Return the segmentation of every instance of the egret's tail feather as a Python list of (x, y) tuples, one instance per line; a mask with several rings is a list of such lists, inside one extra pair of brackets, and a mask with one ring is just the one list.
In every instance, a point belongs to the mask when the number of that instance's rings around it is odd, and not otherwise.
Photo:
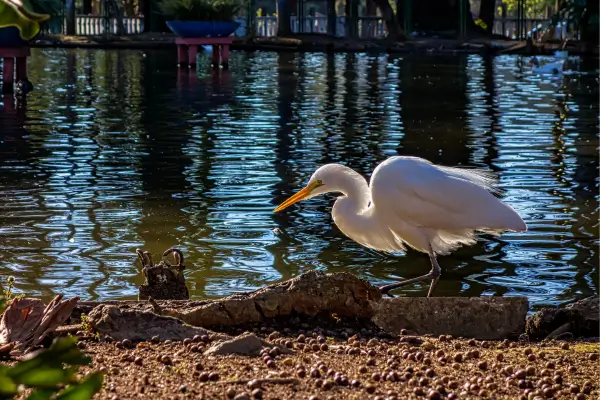
[(438, 168), (454, 178), (465, 180), (484, 188), (495, 195), (501, 195), (504, 193), (503, 189), (496, 186), (498, 182), (498, 178), (496, 174), (490, 171), (457, 167), (438, 166)]

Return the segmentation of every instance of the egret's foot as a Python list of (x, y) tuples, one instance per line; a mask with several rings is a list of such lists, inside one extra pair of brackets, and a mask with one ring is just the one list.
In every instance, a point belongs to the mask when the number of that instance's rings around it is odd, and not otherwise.
[(438, 265), (437, 269), (434, 265), (431, 271), (427, 274), (422, 276), (410, 279), (379, 287), (380, 292), (384, 295), (387, 295), (391, 297), (395, 297), (388, 292), (399, 287), (404, 286), (409, 284), (423, 281), (427, 280), (431, 280), (431, 284), (428, 293), (427, 297), (430, 297), (435, 286), (441, 274), (441, 270)]

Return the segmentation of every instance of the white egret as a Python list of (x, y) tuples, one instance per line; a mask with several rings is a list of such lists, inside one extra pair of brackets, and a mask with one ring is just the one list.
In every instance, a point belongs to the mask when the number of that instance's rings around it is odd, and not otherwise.
[(527, 231), (527, 226), (517, 212), (492, 194), (499, 191), (493, 187), (495, 180), (492, 174), (479, 170), (435, 165), (427, 160), (416, 157), (394, 156), (379, 164), (374, 171), (369, 185), (364, 177), (348, 167), (338, 164), (327, 164), (317, 169), (308, 182), (307, 186), (281, 204), (273, 212), (278, 212), (300, 201), (330, 192), (341, 193), (333, 205), (332, 216), (335, 223), (344, 234), (358, 243), (369, 248), (390, 253), (404, 251), (407, 246), (421, 252), (428, 253), (432, 266), (431, 271), (426, 275), (384, 286), (380, 288), (383, 293), (404, 285), (424, 280), (431, 280), (428, 298), (442, 273), (436, 257), (448, 254), (462, 245), (473, 245), (476, 241), (475, 230), (497, 235), (505, 231)]

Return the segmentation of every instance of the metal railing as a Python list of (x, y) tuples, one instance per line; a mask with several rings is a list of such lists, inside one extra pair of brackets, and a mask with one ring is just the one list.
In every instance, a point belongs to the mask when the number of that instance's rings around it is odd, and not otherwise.
[[(519, 34), (519, 22), (517, 18), (512, 18), (500, 18), (495, 20), (494, 23), (493, 33), (505, 36), (506, 38), (516, 39)], [(533, 40), (540, 40), (542, 36), (547, 30), (551, 23), (551, 19), (527, 19), (522, 21), (523, 30), (525, 31), (525, 37), (532, 37)], [(566, 39), (569, 32), (567, 21), (565, 21), (558, 24), (556, 28), (556, 38), (563, 40)]]
[[(293, 33), (327, 33), (327, 17), (307, 16), (302, 21), (296, 16), (291, 16), (290, 21)], [(366, 38), (384, 37), (387, 33), (383, 19), (378, 17), (359, 17), (358, 30), (359, 37)], [(277, 32), (277, 16), (256, 17), (256, 35), (259, 36), (269, 37), (276, 36)], [(340, 37), (344, 37), (346, 32), (346, 17), (336, 17), (336, 36)]]
[[(75, 35), (80, 36), (111, 35), (118, 35), (118, 22), (116, 18), (102, 16), (84, 15), (76, 15), (75, 26)], [(144, 17), (122, 17), (123, 27), (123, 35), (135, 35), (143, 32), (144, 24)], [(50, 21), (44, 28), (45, 33), (62, 34), (67, 34), (66, 29), (67, 23), (66, 18), (58, 18)]]
[[(118, 31), (117, 18), (87, 15), (76, 15), (75, 34), (83, 36), (104, 35), (117, 35)], [(292, 30), (295, 34), (300, 32), (309, 33), (327, 33), (327, 17), (305, 16), (302, 21), (296, 16), (291, 16), (290, 21)], [(387, 33), (384, 20), (378, 17), (359, 17), (358, 22), (358, 34), (360, 38), (376, 38), (385, 37)], [(255, 35), (263, 37), (273, 37), (277, 35), (277, 16), (262, 16), (255, 18)], [(492, 32), (510, 38), (516, 38), (518, 26), (517, 18), (496, 18)], [(526, 36), (530, 36), (535, 40), (539, 40), (548, 27), (551, 21), (544, 19), (529, 19), (524, 21)], [(144, 24), (144, 17), (123, 17), (123, 35), (135, 35), (143, 32)], [(57, 18), (50, 21), (45, 27), (45, 32), (52, 33), (66, 34), (66, 20), (62, 18)], [(344, 37), (346, 33), (346, 17), (338, 17), (336, 21), (336, 36)], [(237, 17), (240, 26), (234, 34), (239, 37), (245, 36), (247, 32), (247, 19), (243, 17)], [(556, 36), (560, 39), (566, 39), (568, 32), (567, 22), (559, 24)]]

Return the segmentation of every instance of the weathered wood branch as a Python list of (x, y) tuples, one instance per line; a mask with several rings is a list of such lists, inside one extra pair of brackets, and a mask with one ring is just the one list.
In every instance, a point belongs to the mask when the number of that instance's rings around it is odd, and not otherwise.
[(500, 339), (515, 337), (524, 332), (528, 302), (526, 298), (506, 297), (478, 297), (474, 298), (448, 297), (422, 298), (418, 297), (383, 299), (378, 288), (349, 273), (328, 274), (318, 271), (311, 271), (289, 280), (268, 286), (247, 294), (237, 294), (217, 300), (193, 301), (156, 300), (153, 305), (149, 302), (136, 301), (80, 302), (77, 315), (90, 312), (99, 305), (112, 305), (134, 318), (137, 313), (150, 313), (155, 315), (158, 307), (161, 315), (176, 318), (188, 325), (206, 328), (240, 326), (263, 322), (273, 318), (284, 318), (296, 315), (311, 317), (327, 318), (333, 315), (371, 321), (389, 334), (398, 334), (402, 328), (418, 334), (445, 334), (483, 339)]

